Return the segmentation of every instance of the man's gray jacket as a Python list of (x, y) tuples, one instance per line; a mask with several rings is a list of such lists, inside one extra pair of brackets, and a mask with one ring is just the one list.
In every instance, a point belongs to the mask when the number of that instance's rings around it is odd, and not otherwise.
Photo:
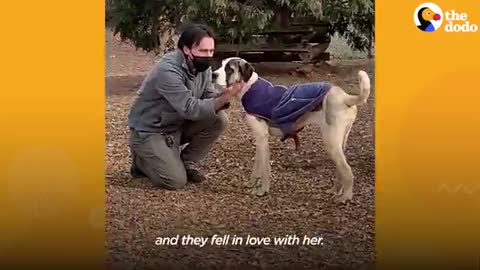
[(138, 92), (138, 96), (131, 107), (128, 117), (128, 125), (137, 131), (152, 132), (172, 132), (176, 131), (181, 127), (185, 120), (191, 120), (193, 121), (216, 117), (213, 97), (218, 94), (212, 83), (212, 73), (211, 68), (204, 72), (199, 73), (195, 75), (191, 72), (187, 64), (184, 54), (179, 49), (163, 55), (143, 82)]

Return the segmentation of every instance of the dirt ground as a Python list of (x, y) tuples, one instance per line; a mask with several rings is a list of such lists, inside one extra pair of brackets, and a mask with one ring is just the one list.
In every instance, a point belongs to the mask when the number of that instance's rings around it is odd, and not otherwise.
[[(302, 149), (297, 154), (292, 141), (281, 142), (277, 139), (270, 139), (273, 177), (269, 196), (259, 198), (249, 194), (249, 189), (243, 186), (249, 176), (253, 162), (254, 148), (247, 127), (242, 121), (238, 104), (234, 103), (229, 111), (230, 127), (217, 142), (202, 166), (202, 171), (208, 174), (208, 181), (200, 184), (188, 184), (184, 190), (174, 192), (154, 188), (144, 179), (131, 179), (129, 173), (130, 160), (127, 139), (126, 117), (136, 91), (145, 74), (153, 64), (153, 56), (137, 51), (127, 44), (123, 44), (107, 31), (107, 86), (106, 123), (107, 155), (106, 159), (107, 235), (108, 261), (116, 269), (228, 269), (232, 268), (265, 269), (290, 268), (294, 266), (304, 269), (369, 269), (375, 261), (374, 208), (375, 197), (374, 176), (374, 99), (373, 92), (367, 104), (360, 107), (358, 119), (354, 126), (347, 146), (346, 155), (355, 176), (354, 201), (344, 205), (336, 205), (324, 191), (330, 187), (334, 174), (334, 167), (323, 148), (318, 128), (309, 127), (301, 133)], [(353, 93), (358, 92), (356, 72), (361, 67), (372, 76), (374, 71), (367, 60), (336, 61), (332, 67), (320, 66), (308, 77), (288, 73), (295, 68), (293, 64), (268, 64), (256, 65), (257, 73), (274, 82), (288, 85), (299, 82), (319, 80), (331, 80)], [(281, 237), (287, 235), (297, 235), (302, 241), (304, 236), (313, 237), (323, 237), (323, 245), (259, 246), (234, 245), (220, 246), (155, 246), (155, 238), (182, 235), (210, 237), (216, 234), (236, 236)]]

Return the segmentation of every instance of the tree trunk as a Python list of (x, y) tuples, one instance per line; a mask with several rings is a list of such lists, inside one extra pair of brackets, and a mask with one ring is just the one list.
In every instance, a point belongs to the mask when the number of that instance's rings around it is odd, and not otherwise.
[(370, 35), (368, 47), (368, 57), (369, 59), (373, 58), (373, 51), (374, 47), (373, 44), (374, 38), (374, 34), (373, 31)]

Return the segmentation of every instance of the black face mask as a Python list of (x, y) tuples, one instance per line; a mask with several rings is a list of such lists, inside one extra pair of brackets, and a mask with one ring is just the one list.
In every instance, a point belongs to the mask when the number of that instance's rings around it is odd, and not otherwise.
[(207, 57), (209, 56), (203, 57), (197, 56), (193, 56), (193, 58), (192, 62), (195, 69), (195, 70), (199, 72), (203, 72), (207, 70), (211, 65), (211, 61), (212, 57)]

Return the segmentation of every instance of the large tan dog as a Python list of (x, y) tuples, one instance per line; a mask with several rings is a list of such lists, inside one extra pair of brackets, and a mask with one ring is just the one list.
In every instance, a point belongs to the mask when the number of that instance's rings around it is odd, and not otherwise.
[[(352, 199), (353, 193), (354, 176), (344, 154), (347, 140), (353, 124), (357, 116), (357, 105), (365, 103), (370, 94), (370, 79), (365, 71), (359, 71), (358, 75), (360, 91), (359, 95), (352, 95), (348, 94), (338, 86), (333, 84), (321, 101), (315, 108), (302, 114), (295, 123), (295, 130), (299, 131), (308, 125), (316, 125), (320, 127), (324, 146), (336, 167), (336, 179), (333, 186), (325, 192), (334, 195), (336, 201), (342, 203)], [(269, 192), (271, 175), (269, 143), (269, 136), (285, 137), (287, 135), (269, 120), (247, 112), (244, 120), (250, 128), (256, 144), (256, 150), (253, 169), (248, 186), (254, 187), (253, 194), (263, 196)], [(252, 65), (245, 60), (237, 57), (233, 57), (222, 60), (222, 66), (213, 72), (214, 83), (225, 88), (242, 80), (246, 82), (245, 86), (236, 97), (242, 104), (242, 99), (259, 78)]]

